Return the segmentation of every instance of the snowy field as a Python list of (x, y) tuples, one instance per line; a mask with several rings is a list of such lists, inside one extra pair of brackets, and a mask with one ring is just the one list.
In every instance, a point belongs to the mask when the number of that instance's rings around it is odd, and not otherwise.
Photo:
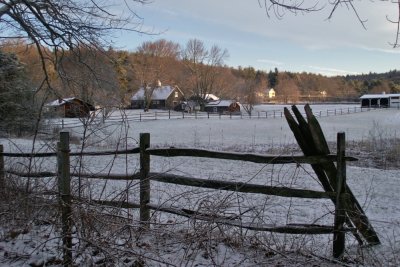
[[(77, 126), (80, 122), (74, 118), (63, 123), (75, 126), (63, 129), (70, 131), (72, 138), (72, 151), (79, 151), (83, 144), (85, 150), (121, 149), (136, 147), (140, 133), (151, 133), (151, 147), (191, 147), (218, 150), (262, 153), (296, 143), (284, 117), (277, 116), (273, 118), (243, 118), (163, 119), (139, 122), (123, 120), (136, 114), (140, 111), (128, 110), (121, 114), (116, 110), (104, 122), (99, 119), (90, 124), (85, 131)], [(326, 258), (330, 258), (332, 246), (332, 235), (318, 236), (297, 236), (248, 232), (244, 234), (237, 229), (214, 227), (173, 216), (157, 213), (152, 218), (156, 226), (166, 225), (171, 236), (188, 227), (194, 227), (192, 235), (200, 234), (212, 240), (212, 234), (220, 235), (229, 234), (231, 239), (246, 237), (237, 248), (229, 242), (209, 241), (207, 249), (189, 245), (177, 237), (169, 239), (161, 237), (146, 236), (147, 248), (139, 248), (134, 253), (142, 253), (149, 266), (170, 264), (174, 266), (255, 266), (263, 265), (302, 266), (307, 259), (297, 259), (297, 250)], [(240, 213), (238, 220), (272, 224), (313, 223), (330, 225), (333, 221), (333, 204), (326, 200), (302, 200), (246, 194), (173, 186), (152, 182), (151, 203), (166, 206), (177, 206), (202, 212), (214, 212), (219, 215), (227, 216)], [(362, 206), (382, 241), (382, 245), (360, 249), (352, 235), (347, 234), (346, 255), (349, 265), (365, 264), (372, 266), (398, 266), (400, 262), (399, 254), (400, 222), (400, 170), (387, 170), (347, 166), (347, 182)], [(167, 172), (191, 177), (245, 182), (257, 184), (290, 186), (294, 188), (322, 190), (310, 166), (266, 165), (222, 160), (195, 158), (173, 158), (151, 157), (151, 172)], [(378, 138), (397, 138), (400, 127), (400, 110), (383, 109), (336, 116), (323, 116), (318, 119), (328, 140), (335, 142), (337, 132), (345, 131), (347, 141), (365, 141)], [(49, 251), (33, 254), (39, 250), (25, 239), (34, 239), (31, 233), (27, 233), (10, 242), (4, 239), (0, 239), (0, 264), (19, 266), (59, 255), (51, 249), (60, 244), (55, 241), (46, 242)], [(75, 170), (93, 173), (132, 173), (138, 171), (138, 155), (124, 156), (90, 157), (71, 159)], [(106, 182), (92, 179), (84, 181), (83, 194), (90, 194), (92, 199), (119, 199), (123, 190), (129, 191), (129, 201), (138, 202), (138, 183), (116, 182)], [(6, 151), (31, 151), (32, 141), (25, 139), (0, 139)], [(54, 150), (56, 138), (45, 137), (35, 144), (36, 151)], [(55, 171), (55, 159), (43, 161), (39, 159), (33, 163), (34, 169), (42, 171)], [(15, 250), (25, 255), (37, 255), (11, 262), (4, 253)], [(275, 110), (277, 114), (283, 111), (282, 105), (256, 106), (255, 113)], [(324, 113), (328, 109), (341, 108), (348, 109), (356, 106), (332, 106), (311, 106), (315, 114)], [(27, 163), (20, 159), (7, 159), (6, 164), (23, 171)], [(317, 256), (313, 256), (306, 265), (335, 265), (334, 262), (321, 261)], [(50, 180), (44, 180), (45, 186), (53, 185)], [(266, 253), (261, 247), (267, 247), (273, 254)], [(85, 260), (81, 259), (76, 263), (84, 264)], [(249, 248), (254, 240), (254, 249)], [(347, 151), (347, 155), (352, 155), (352, 151)], [(282, 256), (279, 251), (287, 251)], [(2, 229), (3, 237), (6, 230)]]
[[(264, 146), (279, 146), (295, 142), (294, 138), (283, 116), (283, 107), (291, 107), (287, 105), (261, 105), (255, 107), (252, 118), (235, 116), (231, 119), (227, 116), (223, 117), (213, 116), (208, 119), (204, 113), (202, 118), (197, 119), (193, 117), (181, 119), (180, 114), (174, 119), (168, 119), (160, 116), (155, 119), (140, 122), (130, 120), (130, 118), (138, 118), (138, 114), (143, 112), (139, 110), (112, 111), (103, 124), (101, 118), (99, 113), (89, 128), (97, 132), (100, 136), (118, 138), (124, 135), (127, 139), (128, 145), (135, 145), (140, 133), (147, 132), (151, 133), (151, 143), (155, 145), (180, 146), (197, 146), (221, 149), (260, 150)], [(355, 113), (333, 116), (333, 110), (341, 110), (345, 113), (359, 107), (359, 105), (312, 105), (313, 112), (318, 118), (321, 113), (320, 121), (328, 141), (336, 141), (336, 132), (345, 131), (347, 141), (356, 141), (370, 138), (370, 134), (379, 134), (385, 137), (396, 137), (400, 119), (399, 110), (393, 109), (374, 110)], [(65, 130), (78, 137), (82, 136), (82, 123), (77, 119), (64, 119)], [(267, 119), (262, 116), (258, 118), (257, 113), (265, 114), (266, 110), (271, 115), (274, 110), (276, 117)], [(61, 128), (60, 120), (52, 120), (51, 124)], [(109, 139), (98, 145), (110, 145)], [(149, 116), (154, 116), (155, 111), (150, 110)], [(97, 135), (92, 142), (99, 142)], [(298, 109), (303, 110), (300, 104)], [(328, 110), (330, 115), (326, 116)]]

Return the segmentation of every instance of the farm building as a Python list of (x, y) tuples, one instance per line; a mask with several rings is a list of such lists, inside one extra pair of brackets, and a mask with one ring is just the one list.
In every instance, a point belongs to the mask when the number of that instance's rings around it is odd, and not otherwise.
[(400, 107), (400, 94), (388, 94), (382, 93), (384, 94), (367, 94), (360, 97), (361, 101), (361, 107), (379, 107), (377, 108), (384, 107), (396, 107), (396, 108)]
[(268, 90), (268, 98), (271, 99), (272, 99), (276, 97), (276, 93), (274, 89), (272, 88)]
[[(167, 85), (165, 86), (160, 86), (155, 88), (152, 93), (150, 97), (150, 104), (147, 108), (156, 109), (173, 109), (181, 103), (184, 99), (184, 95), (180, 89), (176, 86), (171, 86)], [(136, 109), (144, 109), (146, 106), (145, 91), (142, 86), (131, 98), (131, 108)], [(150, 91), (150, 88), (146, 89)]]
[(45, 105), (46, 113), (51, 116), (63, 117), (68, 118), (77, 118), (86, 117), (90, 116), (90, 111), (94, 111), (95, 107), (91, 104), (75, 97), (69, 98), (61, 98), (53, 101)]
[(240, 112), (240, 105), (238, 102), (231, 100), (218, 100), (216, 101), (211, 101), (205, 104), (204, 110), (205, 112), (216, 113), (233, 113)]

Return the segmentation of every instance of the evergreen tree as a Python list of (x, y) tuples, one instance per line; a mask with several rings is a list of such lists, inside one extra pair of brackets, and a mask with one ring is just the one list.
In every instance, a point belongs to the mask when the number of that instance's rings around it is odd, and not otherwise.
[(20, 135), (33, 129), (33, 125), (34, 107), (32, 103), (33, 95), (33, 91), (28, 88), (25, 75), (24, 66), (18, 61), (16, 56), (13, 54), (3, 53), (0, 49), (0, 134), (2, 133), (15, 134)]
[(278, 70), (276, 67), (273, 73), (271, 70), (268, 74), (268, 82), (270, 87), (272, 88), (276, 87), (276, 86), (278, 82)]

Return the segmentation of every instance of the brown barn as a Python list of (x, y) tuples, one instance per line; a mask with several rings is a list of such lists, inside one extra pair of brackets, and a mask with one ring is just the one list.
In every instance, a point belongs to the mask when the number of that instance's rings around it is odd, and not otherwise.
[(69, 118), (77, 118), (86, 117), (90, 116), (90, 112), (95, 110), (94, 106), (89, 103), (74, 97), (69, 98), (65, 98), (56, 100), (49, 103), (45, 105), (46, 110), (51, 116), (55, 116)]
[(231, 100), (218, 100), (216, 101), (211, 101), (206, 104), (204, 108), (204, 111), (212, 113), (239, 113), (240, 111), (240, 105), (238, 102)]
[[(176, 86), (171, 86), (167, 85), (165, 86), (161, 86), (154, 88), (150, 98), (150, 102), (149, 109), (173, 109), (180, 104), (184, 100), (184, 96), (181, 90)], [(145, 91), (142, 86), (131, 98), (131, 108), (136, 109), (145, 108)]]

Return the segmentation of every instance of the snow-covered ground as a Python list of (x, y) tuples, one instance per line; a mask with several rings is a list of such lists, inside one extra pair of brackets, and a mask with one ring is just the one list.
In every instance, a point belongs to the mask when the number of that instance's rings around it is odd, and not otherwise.
[[(225, 227), (217, 227), (156, 212), (154, 219), (156, 236), (147, 234), (138, 239), (143, 244), (131, 250), (140, 255), (148, 266), (169, 264), (180, 266), (244, 266), (273, 265), (290, 266), (333, 264), (318, 257), (330, 258), (332, 246), (332, 236), (296, 236), (249, 232)], [(74, 127), (65, 128), (71, 132), (73, 150), (78, 150), (84, 141), (88, 150), (101, 150), (137, 146), (139, 133), (148, 132), (151, 136), (151, 146), (158, 147), (164, 146), (205, 148), (210, 149), (262, 153), (296, 142), (284, 118), (240, 118), (164, 119), (138, 122), (117, 120), (118, 110), (111, 115), (112, 120), (98, 121), (90, 126), (85, 139), (78, 120), (65, 121), (65, 126), (74, 123)], [(151, 203), (166, 206), (170, 205), (227, 216), (240, 213), (239, 220), (273, 224), (302, 223), (332, 224), (333, 204), (326, 200), (304, 200), (207, 190), (167, 185), (153, 181)], [(351, 234), (347, 235), (346, 255), (353, 265), (364, 263), (377, 266), (399, 266), (400, 210), (398, 204), (400, 200), (400, 170), (387, 170), (347, 166), (347, 182), (362, 205), (382, 241), (382, 245), (371, 248), (360, 249)], [(167, 172), (200, 178), (247, 182), (256, 184), (275, 185), (322, 190), (309, 166), (266, 165), (197, 158), (171, 158), (152, 157), (151, 170), (155, 172)], [(336, 116), (323, 116), (318, 119), (328, 140), (335, 141), (337, 132), (344, 131), (348, 141), (365, 141), (375, 138), (396, 138), (400, 127), (400, 110), (383, 109)], [(13, 226), (2, 228), (0, 236), (0, 256), (4, 265), (39, 264), (61, 256), (53, 251), (59, 244), (56, 233), (43, 226), (35, 228), (37, 234), (31, 231), (10, 238), (7, 234)], [(138, 170), (138, 159), (136, 155), (127, 156), (85, 157), (79, 166), (77, 157), (72, 160), (72, 165), (81, 167), (83, 172), (120, 173), (132, 173)], [(138, 201), (137, 183), (117, 182), (106, 182), (92, 179), (84, 181), (85, 193), (90, 193), (93, 199), (120, 197), (121, 191), (128, 188), (130, 201)], [(25, 139), (0, 139), (6, 151), (30, 151), (32, 142)], [(46, 138), (37, 142), (36, 151), (54, 150), (56, 139)], [(33, 163), (42, 170), (55, 171), (55, 158), (51, 162), (38, 160)], [(282, 105), (256, 106), (255, 112), (276, 110), (277, 114), (284, 109)], [(342, 106), (311, 106), (315, 114), (324, 113), (327, 109), (355, 107), (346, 105)], [(28, 164), (21, 159), (7, 159), (6, 163), (22, 170)], [(136, 115), (140, 111), (128, 110), (122, 114), (128, 118)], [(195, 241), (203, 238), (207, 239), (199, 245)], [(43, 251), (43, 246), (38, 250), (42, 241), (48, 251)], [(89, 262), (81, 259), (76, 262), (83, 264)], [(9, 255), (23, 255), (14, 259)], [(181, 235), (186, 235), (189, 239), (183, 239)], [(305, 252), (307, 256), (298, 255)], [(42, 183), (50, 184), (48, 180)], [(133, 214), (134, 222), (137, 216)], [(351, 156), (352, 151), (346, 153)]]

